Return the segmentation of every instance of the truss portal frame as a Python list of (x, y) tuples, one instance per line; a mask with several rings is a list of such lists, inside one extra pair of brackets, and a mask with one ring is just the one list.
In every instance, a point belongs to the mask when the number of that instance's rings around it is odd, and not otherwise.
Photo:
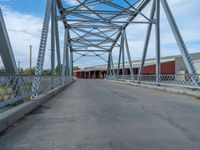
[[(36, 70), (36, 75), (42, 75), (46, 45), (50, 19), (51, 15), (51, 63), (52, 85), (53, 83), (53, 76), (55, 73), (55, 51), (57, 51), (57, 55), (58, 65), (60, 69), (60, 75), (65, 76), (69, 78), (73, 76), (73, 63), (86, 56), (97, 56), (107, 63), (107, 75), (115, 76), (116, 72), (119, 76), (119, 72), (122, 68), (122, 75), (124, 75), (125, 63), (125, 54), (126, 52), (130, 68), (131, 77), (133, 78), (134, 74), (127, 36), (126, 37), (127, 27), (131, 24), (148, 24), (144, 48), (138, 77), (139, 81), (142, 74), (148, 48), (152, 27), (155, 26), (155, 33), (156, 41), (155, 45), (156, 57), (156, 73), (157, 77), (156, 81), (159, 82), (160, 68), (160, 7), (163, 7), (169, 23), (182, 55), (185, 64), (189, 73), (192, 74), (197, 74), (185, 44), (173, 16), (169, 6), (166, 0), (122, 0), (123, 5), (120, 5), (119, 1), (115, 0), (74, 0), (75, 5), (71, 6), (66, 6), (63, 0), (47, 0), (47, 4), (44, 21)], [(61, 66), (58, 26), (58, 21), (63, 22), (65, 33), (63, 56), (63, 61)], [(119, 49), (119, 58), (117, 72), (115, 70), (113, 63), (113, 52), (115, 49)], [(33, 89), (37, 94), (40, 84), (40, 77), (35, 77)], [(152, 2), (152, 8), (149, 17), (144, 14), (143, 10)], [(81, 56), (73, 60), (73, 53), (77, 53)], [(138, 21), (135, 19), (139, 16), (143, 16), (144, 21)], [(196, 82), (199, 86), (199, 80), (195, 79)], [(66, 78), (61, 78), (62, 82), (66, 80)], [(107, 58), (102, 57), (107, 53)], [(56, 12), (58, 8), (59, 13)]]

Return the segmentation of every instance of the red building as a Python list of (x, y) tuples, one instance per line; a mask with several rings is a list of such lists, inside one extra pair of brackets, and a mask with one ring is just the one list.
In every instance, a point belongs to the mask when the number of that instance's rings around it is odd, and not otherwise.
[[(161, 74), (183, 74), (187, 72), (187, 70), (185, 66), (182, 58), (181, 55), (175, 55), (177, 56), (173, 56), (165, 57), (161, 58)], [(74, 76), (78, 78), (82, 78), (89, 79), (96, 78), (101, 79), (105, 78), (105, 77), (107, 70), (107, 65), (98, 65), (100, 66), (96, 66), (90, 67), (80, 70), (74, 72)], [(156, 72), (156, 60), (154, 59), (148, 59), (145, 61), (145, 65), (143, 70), (143, 74), (149, 75), (151, 74), (155, 74)], [(134, 61), (132, 62), (134, 74), (137, 75), (139, 71), (140, 63), (142, 62), (138, 61)], [(195, 54), (191, 54), (191, 57), (194, 62), (200, 59), (200, 53), (193, 53)], [(126, 61), (125, 66), (125, 75), (130, 75), (130, 72), (129, 65)], [(117, 68), (117, 64), (114, 64), (114, 67)], [(120, 74), (122, 74), (122, 69), (120, 69)], [(200, 66), (198, 65), (200, 64), (196, 64), (196, 67)], [(117, 69), (115, 69), (115, 72), (117, 72)], [(197, 68), (197, 72), (199, 69), (200, 68)]]

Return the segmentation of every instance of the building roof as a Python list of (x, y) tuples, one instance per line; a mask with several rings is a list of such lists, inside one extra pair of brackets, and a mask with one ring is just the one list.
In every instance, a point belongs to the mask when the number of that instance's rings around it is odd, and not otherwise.
[[(100, 65), (88, 67), (87, 68), (76, 71), (76, 72), (87, 71), (103, 71), (107, 69), (107, 64), (102, 64), (104, 65)], [(174, 61), (178, 58), (180, 58), (183, 56), (179, 55), (173, 55), (175, 56), (171, 56), (163, 57), (161, 59), (161, 63), (169, 62)], [(145, 66), (149, 66), (157, 64), (156, 63), (156, 59), (154, 58), (148, 58), (150, 59), (146, 59), (145, 62)], [(141, 63), (141, 60), (135, 60), (137, 61), (132, 61), (132, 66), (135, 68), (139, 68)], [(125, 68), (129, 68), (129, 63), (127, 62), (125, 62)], [(191, 56), (191, 57), (198, 54), (200, 57), (200, 53), (194, 53), (190, 54)], [(114, 63), (114, 68), (117, 68), (118, 64), (119, 63)]]

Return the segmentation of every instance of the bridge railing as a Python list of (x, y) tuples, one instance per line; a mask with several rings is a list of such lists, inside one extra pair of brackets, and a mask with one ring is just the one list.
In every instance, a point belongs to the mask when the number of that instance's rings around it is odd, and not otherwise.
[[(33, 93), (32, 87), (34, 79), (35, 76), (0, 76), (0, 108), (11, 104), (21, 103), (24, 101), (30, 100), (32, 95), (37, 93)], [(59, 76), (53, 76), (53, 83), (52, 81), (52, 77), (50, 76), (40, 76), (40, 85), (39, 94), (46, 92), (61, 85), (72, 81), (72, 78), (67, 78), (67, 80), (61, 80), (63, 79)]]
[(139, 77), (136, 75), (132, 77), (130, 75), (126, 75), (122, 76), (123, 75), (116, 76), (118, 75), (112, 76), (107, 76), (107, 79), (114, 80), (127, 80), (132, 82), (141, 83), (154, 84), (159, 85), (174, 86), (179, 87), (200, 89), (200, 85), (197, 83), (199, 83), (200, 75), (198, 74), (193, 75), (187, 74), (183, 75), (183, 74), (170, 75), (166, 74), (168, 75), (161, 74), (163, 75), (142, 75)]

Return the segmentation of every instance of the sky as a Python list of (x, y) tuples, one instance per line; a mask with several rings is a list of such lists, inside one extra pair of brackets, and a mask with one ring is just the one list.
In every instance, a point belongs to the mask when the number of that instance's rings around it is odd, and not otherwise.
[[(3, 12), (4, 18), (12, 46), (16, 61), (16, 62), (21, 61), (21, 67), (25, 68), (29, 66), (29, 45), (33, 45), (33, 65), (35, 66), (37, 58), (39, 47), (40, 38), (42, 26), (46, 0), (0, 0), (0, 6)], [(200, 6), (200, 0), (167, 0), (170, 6), (189, 52), (191, 53), (196, 52), (200, 52)], [(146, 30), (146, 25), (132, 25), (127, 28), (127, 35), (129, 43), (130, 51), (132, 60), (136, 60), (141, 59), (144, 42)], [(175, 40), (171, 31), (165, 15), (161, 8), (161, 56), (166, 56), (180, 54), (180, 52), (176, 44)], [(82, 68), (86, 67), (106, 63), (101, 60), (96, 58), (90, 58), (86, 57), (75, 63)], [(155, 34), (153, 31), (152, 34), (150, 44), (147, 55), (148, 59), (149, 58), (155, 57)], [(45, 68), (50, 68), (50, 41), (48, 40), (47, 48), (45, 58)], [(60, 38), (61, 50), (63, 49), (63, 33), (62, 24), (59, 24), (60, 34)], [(68, 6), (76, 4), (76, 0), (63, 0)], [(113, 50), (113, 58), (116, 63), (117, 61), (118, 57), (118, 50)], [(149, 15), (150, 5), (142, 12), (147, 15)], [(141, 18), (137, 18), (140, 20)]]

